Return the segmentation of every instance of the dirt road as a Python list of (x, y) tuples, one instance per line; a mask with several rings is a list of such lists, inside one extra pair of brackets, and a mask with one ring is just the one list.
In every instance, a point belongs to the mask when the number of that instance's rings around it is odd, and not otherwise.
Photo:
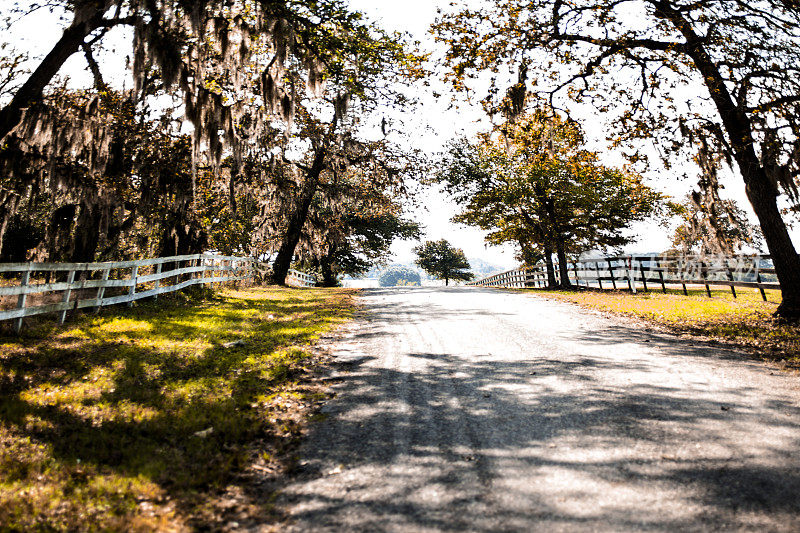
[(676, 338), (531, 295), (469, 288), (368, 290), (363, 293), (364, 317), (336, 348), (341, 364), (336, 398), (326, 407), (327, 419), (317, 424), (302, 451), (301, 473), (284, 491), (278, 504), (288, 510), (295, 531), (321, 531), (800, 531), (800, 379), (722, 349)]

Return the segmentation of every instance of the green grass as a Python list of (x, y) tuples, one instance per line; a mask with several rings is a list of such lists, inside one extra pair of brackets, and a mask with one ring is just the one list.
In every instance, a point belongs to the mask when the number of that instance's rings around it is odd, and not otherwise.
[[(41, 323), (28, 330), (22, 338), (0, 336), (0, 530), (177, 530), (212, 519), (209, 501), (258, 456), (268, 459), (295, 439), (303, 422), (291, 413), (291, 406), (303, 402), (305, 392), (293, 385), (316, 360), (306, 348), (323, 332), (348, 319), (353, 311), (349, 292), (342, 290), (300, 290), (264, 288), (224, 291), (207, 300), (148, 303), (132, 309), (117, 308), (97, 317), (83, 317), (70, 327), (58, 328)], [(240, 340), (245, 345), (225, 348), (223, 344)]]
[(784, 361), (791, 366), (800, 366), (800, 325), (784, 324), (772, 316), (780, 302), (780, 291), (774, 290), (766, 291), (768, 300), (764, 302), (759, 292), (751, 289), (737, 289), (737, 298), (734, 298), (730, 290), (712, 290), (712, 298), (707, 297), (705, 289), (690, 290), (686, 297), (681, 290), (668, 290), (666, 295), (661, 292), (637, 292), (588, 290), (574, 291), (541, 291), (552, 298), (607, 312), (640, 318), (669, 328), (677, 332), (704, 337), (744, 347), (765, 359)]

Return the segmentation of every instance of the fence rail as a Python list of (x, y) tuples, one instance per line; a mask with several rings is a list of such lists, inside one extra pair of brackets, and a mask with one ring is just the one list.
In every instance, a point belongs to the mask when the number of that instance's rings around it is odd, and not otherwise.
[(287, 284), (290, 284), (302, 287), (311, 287), (315, 286), (317, 281), (315, 277), (306, 273), (294, 270), (290, 270), (286, 278)]
[[(94, 309), (96, 313), (103, 307), (125, 303), (131, 305), (135, 301), (181, 290), (194, 285), (208, 285), (253, 280), (267, 272), (266, 267), (253, 258), (223, 256), (211, 254), (196, 254), (143, 260), (94, 263), (0, 263), (0, 322), (14, 319), (14, 330), (19, 333), (25, 318), (42, 314), (59, 313), (59, 323), (65, 323), (68, 312), (83, 309)], [(296, 286), (307, 287), (315, 285), (315, 279), (307, 274), (291, 270), (286, 281)]]
[[(567, 264), (569, 282), (575, 285), (603, 289), (625, 289), (635, 292), (640, 288), (645, 291), (657, 286), (665, 293), (668, 286), (681, 286), (684, 294), (688, 294), (687, 286), (703, 286), (711, 298), (711, 286), (728, 286), (736, 298), (736, 287), (757, 288), (766, 302), (765, 289), (780, 289), (770, 256), (710, 256), (630, 255), (581, 260)], [(544, 287), (548, 284), (546, 265), (542, 264), (499, 273), (468, 284), (473, 286), (511, 288)], [(556, 282), (560, 283), (560, 272), (556, 262)]]

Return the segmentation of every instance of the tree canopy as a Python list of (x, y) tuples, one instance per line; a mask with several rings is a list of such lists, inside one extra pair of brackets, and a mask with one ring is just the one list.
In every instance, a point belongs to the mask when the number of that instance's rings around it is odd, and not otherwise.
[(647, 219), (655, 213), (663, 200), (662, 196), (643, 183), (641, 177), (633, 173), (600, 164), (597, 154), (584, 149), (582, 130), (575, 124), (540, 109), (503, 124), (474, 144), (463, 140), (453, 145), (443, 161), (436, 178), (463, 208), (455, 220), (489, 230), (488, 241), (497, 244), (511, 241), (520, 247), (523, 259), (532, 264), (544, 258), (548, 265), (550, 283), (554, 284), (552, 253), (558, 254), (562, 282), (568, 285), (567, 257), (589, 250), (623, 246), (634, 239), (627, 231), (634, 222)]
[[(5, 105), (0, 112), (0, 255), (6, 260), (88, 261), (151, 255), (176, 255), (211, 250), (276, 259), (279, 283), (297, 252), (322, 257), (321, 246), (299, 245), (322, 241), (309, 216), (335, 210), (339, 221), (323, 241), (337, 244), (343, 271), (381, 260), (391, 238), (412, 233), (399, 205), (405, 194), (404, 180), (423, 166), (414, 154), (404, 154), (387, 140), (369, 141), (361, 137), (360, 125), (373, 120), (380, 107), (407, 105), (401, 86), (421, 75), (421, 58), (412, 52), (404, 36), (381, 30), (341, 0), (290, 1), (284, 0), (185, 1), (91, 0), (58, 0), (47, 5), (64, 11), (66, 23), (62, 37), (30, 74), (23, 71), (23, 56), (10, 50), (0, 68), (9, 77), (0, 86)], [(99, 56), (114, 27), (131, 27), (133, 90), (115, 90), (107, 82)], [(57, 70), (75, 53), (81, 53), (94, 77), (94, 88), (76, 88), (55, 84)], [(8, 7), (16, 17), (37, 9), (37, 5), (15, 2)], [(362, 218), (342, 216), (348, 204)], [(369, 234), (362, 246), (356, 243), (358, 232)], [(357, 256), (345, 257), (348, 245)]]
[[(458, 89), (470, 89), (471, 81), (492, 72), (494, 84), (485, 102), (490, 109), (515, 112), (529, 89), (547, 98), (553, 107), (571, 109), (574, 102), (592, 105), (612, 119), (613, 133), (621, 143), (646, 138), (655, 140), (669, 162), (677, 153), (695, 145), (697, 132), (713, 137), (717, 151), (733, 164), (745, 182), (748, 197), (759, 221), (782, 287), (783, 301), (778, 312), (786, 318), (800, 318), (800, 262), (779, 209), (778, 197), (781, 192), (797, 207), (800, 147), (800, 11), (794, 3), (777, 0), (746, 1), (700, 0), (624, 0), (609, 2), (594, 0), (491, 0), (485, 7), (476, 9), (465, 4), (442, 15), (433, 30), (448, 47), (449, 77)], [(518, 82), (508, 91), (503, 91), (503, 70), (518, 71)]]
[(445, 284), (449, 285), (450, 280), (470, 281), (474, 276), (470, 270), (470, 266), (463, 250), (454, 248), (447, 240), (442, 239), (438, 241), (428, 241), (414, 248), (414, 252), (417, 256), (415, 263), (431, 276), (445, 280)]

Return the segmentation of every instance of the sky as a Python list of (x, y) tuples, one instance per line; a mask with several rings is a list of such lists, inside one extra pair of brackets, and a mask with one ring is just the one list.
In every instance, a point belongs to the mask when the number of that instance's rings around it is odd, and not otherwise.
[[(486, 246), (483, 240), (484, 232), (450, 222), (450, 218), (458, 212), (458, 207), (443, 194), (431, 190), (424, 201), (429, 210), (415, 213), (428, 229), (427, 239), (446, 238), (465, 251), (468, 257), (481, 257), (490, 263), (509, 268), (515, 265), (513, 247)], [(440, 0), (350, 0), (350, 6), (366, 14), (387, 29), (407, 32), (422, 43), (423, 49), (435, 52), (442, 51), (428, 31), (431, 24), (436, 20), (437, 7), (449, 5), (450, 1)], [(457, 110), (448, 110), (449, 98), (444, 98), (439, 101), (424, 95), (420, 116), (427, 127), (417, 123), (414, 135), (419, 147), (435, 152), (443, 147), (447, 140), (458, 135), (470, 136), (487, 129), (488, 123), (477, 105), (471, 109), (462, 106)], [(651, 173), (643, 176), (651, 186), (677, 200), (682, 200), (696, 184), (697, 169), (678, 166), (667, 172), (658, 164), (653, 164)], [(628, 253), (663, 251), (671, 247), (671, 238), (674, 226), (664, 227), (655, 222), (638, 223), (631, 232), (639, 238), (624, 249)], [(752, 221), (756, 220), (745, 194), (744, 183), (738, 175), (722, 172), (723, 198), (732, 198), (747, 211)], [(587, 115), (584, 125), (593, 149), (605, 147), (605, 135), (602, 129), (602, 120)], [(396, 243), (394, 249), (398, 258), (405, 263), (410, 254), (410, 243)], [(625, 162), (619, 155), (607, 151), (604, 162), (611, 165), (621, 165)], [(447, 94), (447, 88), (433, 80), (433, 87)], [(800, 243), (800, 231), (792, 231), (796, 245)], [(644, 144), (640, 149), (655, 155), (651, 146)], [(680, 179), (685, 171), (692, 179)], [(481, 0), (474, 0), (473, 4), (479, 4)], [(703, 86), (696, 89), (704, 91)]]
[[(449, 140), (460, 135), (472, 136), (487, 129), (490, 125), (480, 108), (464, 106), (450, 108), (449, 88), (435, 78), (428, 89), (420, 87), (421, 107), (402, 117), (405, 133), (415, 146), (432, 154), (442, 151)], [(439, 190), (433, 188), (425, 190), (420, 199), (424, 207), (412, 211), (413, 216), (425, 226), (424, 240), (448, 239), (456, 248), (462, 248), (468, 257), (478, 257), (503, 269), (510, 269), (516, 266), (513, 246), (489, 246), (484, 243), (485, 232), (475, 228), (451, 222), (451, 218), (458, 213), (458, 206)], [(385, 0), (351, 0), (350, 4), (352, 8), (363, 12), (386, 29), (407, 32), (422, 43), (424, 49), (433, 50), (437, 47), (427, 30), (436, 18), (437, 7), (443, 3), (432, 0), (389, 1)], [(412, 249), (418, 242), (395, 242), (393, 249), (396, 262), (411, 263), (414, 257)], [(434, 90), (445, 96), (437, 100), (432, 94)]]
[[(428, 89), (419, 84), (420, 107), (392, 116), (406, 142), (431, 154), (440, 152), (449, 140), (459, 136), (472, 136), (489, 128), (490, 124), (477, 104), (451, 108), (448, 86), (434, 77)], [(513, 246), (487, 246), (484, 241), (485, 233), (477, 229), (452, 223), (451, 219), (458, 211), (458, 207), (437, 189), (425, 189), (418, 199), (421, 207), (411, 210), (411, 215), (424, 225), (426, 233), (423, 238), (427, 240), (447, 239), (455, 246), (463, 249), (468, 257), (478, 257), (505, 270), (516, 266)], [(423, 49), (434, 52), (442, 51), (427, 32), (436, 17), (437, 7), (449, 4), (449, 0), (350, 0), (351, 7), (361, 11), (386, 29), (407, 32), (415, 39), (421, 41)], [(28, 50), (33, 57), (42, 57), (60, 36), (62, 27), (56, 16), (43, 13), (27, 18), (15, 26), (13, 33), (0, 39), (11, 41), (18, 50)], [(641, 237), (625, 251), (634, 253), (666, 250), (670, 245), (670, 231), (653, 223), (636, 225), (633, 232)], [(668, 173), (657, 170), (646, 177), (655, 188), (679, 200), (691, 190), (694, 180), (678, 180), (679, 171)], [(91, 78), (81, 54), (75, 54), (62, 71), (80, 84), (91, 84)], [(742, 179), (732, 175), (723, 181), (726, 187), (722, 195), (736, 199), (740, 206), (750, 211), (744, 192)], [(413, 261), (412, 249), (418, 242), (398, 242), (393, 246), (394, 262), (409, 263)], [(128, 80), (121, 61), (102, 61), (106, 80)], [(596, 146), (602, 146), (604, 135), (598, 128), (592, 131), (592, 124), (600, 125), (602, 120), (588, 120), (587, 137), (595, 140)], [(0, 0), (0, 13), (12, 4), (12, 0)], [(621, 164), (611, 152), (606, 163)], [(445, 95), (438, 100), (432, 96), (433, 90)], [(121, 49), (129, 39), (117, 38)], [(795, 242), (800, 242), (799, 232), (794, 232)], [(120, 49), (116, 53), (127, 54), (128, 50)]]

